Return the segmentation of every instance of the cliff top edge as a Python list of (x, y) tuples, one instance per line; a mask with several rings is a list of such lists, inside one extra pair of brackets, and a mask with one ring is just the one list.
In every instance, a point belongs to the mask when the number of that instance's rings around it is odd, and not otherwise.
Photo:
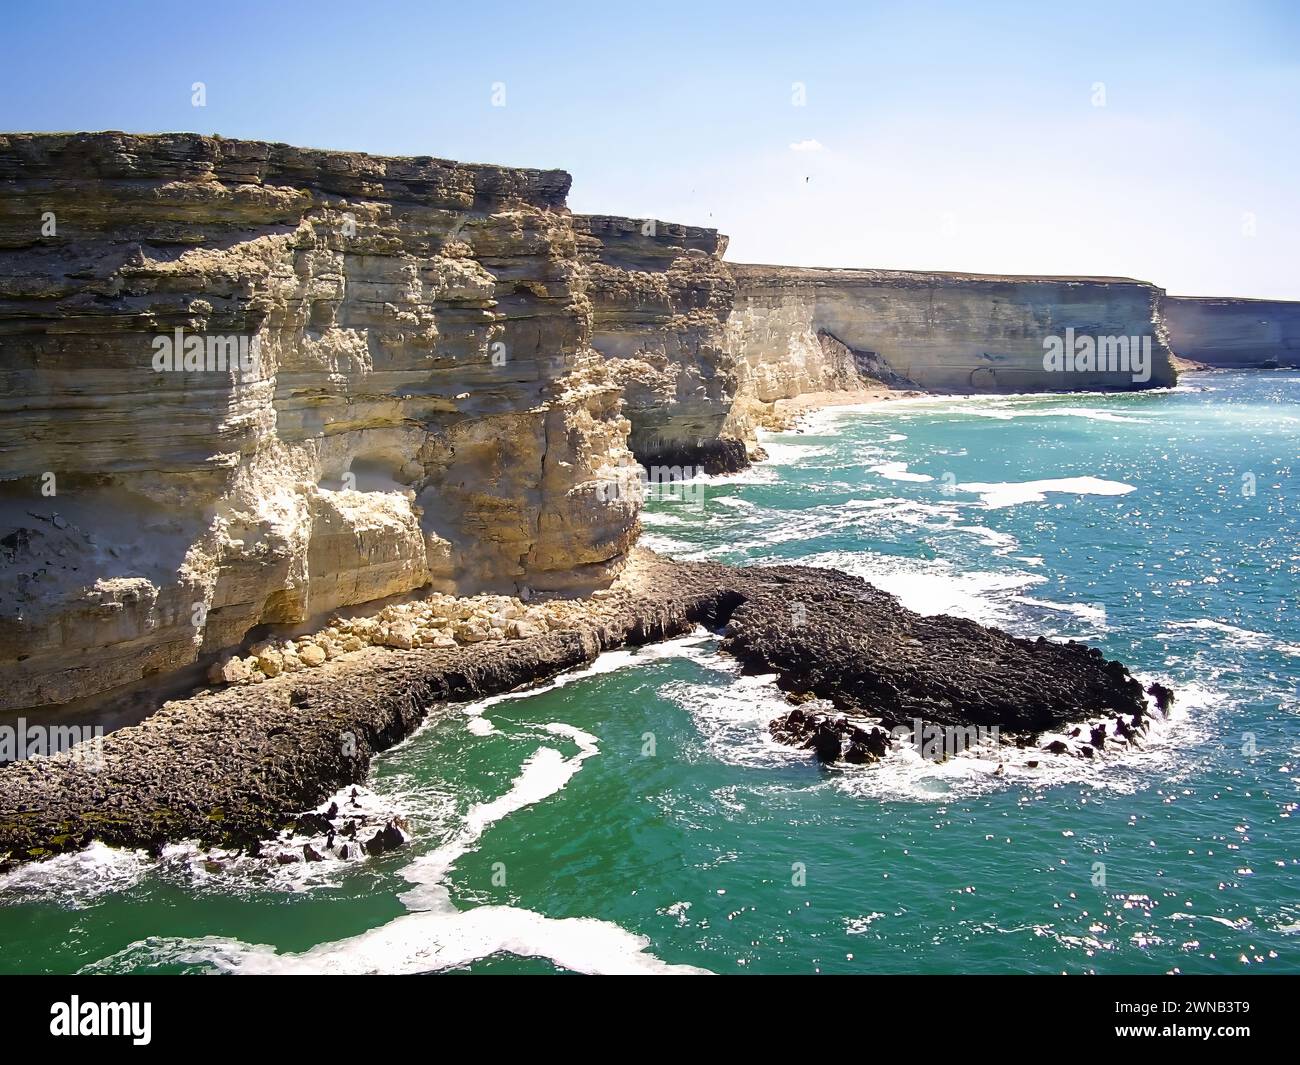
[(1300, 300), (1292, 300), (1251, 297), (1199, 296), (1172, 295), (1166, 296), (1170, 300), (1186, 303), (1195, 303), (1216, 306), (1225, 306), (1245, 305), (1249, 306), (1274, 305), (1300, 309)]
[(428, 155), (400, 156), (296, 146), (283, 143), (182, 132), (140, 133), (107, 130), (66, 132), (0, 132), (0, 179), (10, 180), (29, 175), (39, 178), (65, 173), (75, 165), (78, 177), (109, 179), (150, 177), (201, 179), (204, 173), (237, 183), (300, 183), (340, 192), (357, 192), (357, 184), (381, 184), (397, 198), (423, 199), (425, 191), (471, 183), (476, 194), (496, 198), (514, 198), (543, 207), (566, 208), (572, 177), (567, 171), (464, 162)]
[(958, 271), (828, 267), (802, 267), (771, 264), (752, 264), (727, 262), (735, 278), (754, 281), (770, 276), (774, 280), (805, 281), (829, 280), (874, 282), (887, 281), (924, 283), (937, 279), (948, 281), (977, 281), (1001, 283), (1091, 283), (1135, 285), (1158, 289), (1154, 283), (1134, 278), (1113, 276), (988, 274)]

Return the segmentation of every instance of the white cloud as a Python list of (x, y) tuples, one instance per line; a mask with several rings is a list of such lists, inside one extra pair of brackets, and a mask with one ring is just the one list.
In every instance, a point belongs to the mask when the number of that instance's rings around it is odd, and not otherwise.
[(812, 152), (821, 151), (825, 148), (820, 142), (814, 139), (807, 139), (789, 144), (789, 150), (797, 152)]

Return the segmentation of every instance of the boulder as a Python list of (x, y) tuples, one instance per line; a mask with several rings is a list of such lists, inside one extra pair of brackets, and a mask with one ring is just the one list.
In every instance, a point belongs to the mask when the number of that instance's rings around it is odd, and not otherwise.
[(247, 681), (250, 675), (250, 670), (246, 662), (242, 658), (232, 657), (213, 664), (208, 673), (208, 680), (215, 684), (235, 684)]
[(393, 621), (381, 630), (375, 641), (383, 646), (400, 649), (411, 649), (414, 645), (416, 637), (416, 628), (413, 622), (406, 620)]
[(1166, 713), (1172, 707), (1175, 697), (1173, 689), (1154, 681), (1146, 688), (1146, 692), (1154, 698), (1161, 713)]
[(299, 834), (310, 835), (326, 834), (334, 829), (327, 815), (316, 812), (309, 812), (298, 817), (294, 827)]
[(258, 657), (258, 666), (261, 673), (268, 677), (275, 677), (284, 671), (284, 657), (279, 651), (272, 649), (265, 649)]
[(491, 629), (489, 625), (481, 618), (473, 617), (457, 624), (455, 628), (455, 639), (462, 643), (477, 643), (488, 639)]
[(380, 855), (405, 846), (409, 839), (395, 818), (365, 843), (365, 850), (372, 856)]
[(819, 761), (823, 763), (833, 763), (840, 760), (842, 754), (843, 738), (841, 730), (836, 722), (823, 719), (814, 729), (805, 746), (811, 748)]

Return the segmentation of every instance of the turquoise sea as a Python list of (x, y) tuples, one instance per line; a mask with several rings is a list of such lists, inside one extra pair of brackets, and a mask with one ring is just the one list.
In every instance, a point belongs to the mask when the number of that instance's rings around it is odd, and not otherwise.
[(240, 971), (525, 972), (702, 969), (722, 973), (965, 972), (1300, 972), (1300, 374), (1188, 374), (1176, 390), (1139, 394), (915, 399), (818, 413), (799, 431), (769, 437), (770, 461), (647, 507), (647, 544), (667, 553), (756, 565), (793, 561), (839, 567), (878, 583), (918, 611), (958, 614), (1024, 634), (1088, 640), (1178, 692), (1174, 714), (1138, 749), (1088, 761), (976, 751), (936, 764), (904, 750), (876, 766), (826, 770), (766, 739), (765, 724), (786, 704), (765, 679), (739, 676), (708, 633), (603, 659), (536, 692), (437, 710), (419, 733), (381, 758), (363, 801), (406, 814), (416, 837), (410, 850), (363, 862), (281, 866), (250, 858), (210, 861), (179, 845), (158, 862), (100, 847), (0, 876), (0, 971)]

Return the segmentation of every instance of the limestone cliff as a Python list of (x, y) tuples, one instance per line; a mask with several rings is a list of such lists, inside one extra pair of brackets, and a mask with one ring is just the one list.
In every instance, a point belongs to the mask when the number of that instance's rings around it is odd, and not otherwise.
[(631, 429), (630, 446), (642, 465), (699, 466), (710, 472), (733, 470), (746, 464), (745, 447), (727, 423), (741, 382), (733, 353), (728, 349), (726, 328), (736, 289), (722, 257), (728, 241), (716, 231), (653, 220), (600, 216), (574, 216), (593, 314), (592, 346), (605, 357), (623, 389)]
[(188, 135), (103, 134), (0, 136), (0, 707), (57, 703), (178, 667), (235, 642), (260, 623), (297, 623), (339, 606), (366, 602), (429, 584), (450, 591), (588, 588), (609, 581), (635, 538), (637, 499), (603, 487), (629, 458), (618, 384), (590, 346), (590, 308), (583, 291), (564, 172), (468, 165), (429, 158), (395, 159)]
[[(0, 709), (61, 703), (182, 667), (260, 635), (262, 625), (302, 626), (328, 612), (429, 587), (453, 593), (591, 590), (617, 575), (637, 534), (640, 497), (630, 463), (733, 471), (755, 452), (755, 428), (778, 400), (879, 385), (961, 393), (1156, 387), (1173, 381), (1158, 288), (1131, 279), (1018, 277), (729, 265), (717, 231), (643, 219), (572, 215), (567, 209), (568, 174), (417, 158), (388, 158), (195, 135), (0, 134)], [(1044, 369), (1045, 340), (1064, 335), (1150, 339), (1151, 373)], [(1255, 352), (1254, 341), (1233, 341), (1236, 317), (1213, 342)], [(1294, 317), (1276, 325), (1283, 351), (1294, 350)]]
[[(1113, 390), (1159, 387), (1174, 383), (1174, 370), (1160, 308), (1163, 292), (1150, 284), (1126, 279), (1019, 277), (870, 270), (808, 269), (724, 263), (726, 240), (713, 231), (644, 220), (601, 216), (575, 218), (593, 312), (593, 346), (607, 358), (625, 393), (633, 450), (641, 463), (699, 466), (711, 472), (736, 468), (756, 451), (756, 428), (770, 418), (774, 403), (812, 394), (853, 393), (872, 386), (957, 393)], [(1059, 370), (1044, 368), (1045, 343), (1054, 337), (1149, 349), (1149, 364), (1074, 364)]]
[[(763, 401), (837, 387), (853, 370), (938, 392), (995, 393), (1152, 388), (1171, 384), (1175, 378), (1160, 309), (1161, 289), (1129, 279), (1026, 277), (874, 270), (814, 269), (732, 264), (738, 292), (728, 327), (730, 346), (744, 366), (745, 387)], [(1044, 368), (1045, 339), (1068, 336), (1083, 338), (1150, 338), (1150, 377), (1128, 370), (1087, 368), (1052, 371)], [(852, 353), (854, 368), (828, 356), (827, 336)]]
[(1164, 302), (1164, 315), (1168, 324), (1171, 347), (1179, 356), (1212, 366), (1227, 368), (1254, 368), (1278, 366), (1300, 367), (1300, 302), (1229, 298), (1193, 298), (1168, 296)]

